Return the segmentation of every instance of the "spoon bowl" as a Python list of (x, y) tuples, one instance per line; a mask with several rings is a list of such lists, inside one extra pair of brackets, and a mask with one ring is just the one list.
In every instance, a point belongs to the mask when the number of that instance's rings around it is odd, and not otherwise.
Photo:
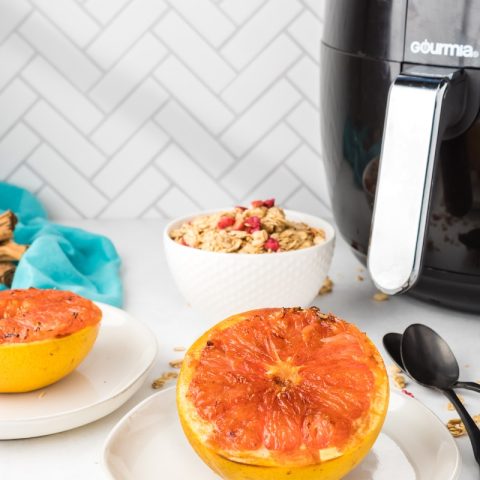
[(415, 375), (414, 377), (417, 382), (428, 386), (440, 388), (452, 388), (459, 377), (459, 368), (458, 363), (452, 351), (444, 339), (428, 326), (420, 324), (414, 324), (407, 328), (401, 340), (401, 356), (402, 362), (408, 372), (414, 371)]

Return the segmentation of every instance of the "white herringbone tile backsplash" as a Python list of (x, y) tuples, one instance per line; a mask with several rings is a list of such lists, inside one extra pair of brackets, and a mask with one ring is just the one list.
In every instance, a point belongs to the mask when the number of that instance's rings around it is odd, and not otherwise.
[(0, 0), (0, 179), (25, 187), (37, 194), (54, 218), (168, 218), (192, 211), (234, 205), (256, 198), (275, 197), (284, 206), (322, 215), (330, 214), (320, 149), (319, 116), (319, 46), (322, 24), (322, 0)]

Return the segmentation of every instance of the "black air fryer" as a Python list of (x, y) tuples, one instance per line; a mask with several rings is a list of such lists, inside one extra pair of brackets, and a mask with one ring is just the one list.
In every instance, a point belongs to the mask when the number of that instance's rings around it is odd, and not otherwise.
[(480, 102), (480, 0), (327, 0), (321, 59), (321, 119), (324, 156), (335, 218), (340, 231), (358, 257), (366, 264), (376, 286), (385, 293), (394, 294), (409, 291), (421, 298), (465, 310), (480, 311), (480, 121), (478, 117)]

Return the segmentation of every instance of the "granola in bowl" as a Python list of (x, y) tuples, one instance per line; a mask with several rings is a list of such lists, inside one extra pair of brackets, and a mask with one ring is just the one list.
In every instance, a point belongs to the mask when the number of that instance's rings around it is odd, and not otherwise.
[(324, 243), (326, 238), (324, 230), (312, 227), (302, 222), (297, 222), (287, 219), (283, 209), (275, 205), (275, 199), (253, 201), (250, 208), (238, 206), (228, 211), (223, 211), (208, 215), (199, 216), (185, 223), (169, 232), (170, 238), (179, 244), (207, 251), (227, 253), (244, 253), (253, 254), (281, 252), (303, 249)]

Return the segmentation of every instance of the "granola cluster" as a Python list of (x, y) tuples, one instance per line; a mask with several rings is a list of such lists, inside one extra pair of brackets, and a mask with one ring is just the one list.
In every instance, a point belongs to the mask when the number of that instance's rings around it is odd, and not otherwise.
[(184, 224), (179, 228), (171, 231), (170, 236), (173, 240), (183, 245), (208, 251), (228, 253), (249, 253), (254, 254), (296, 250), (306, 248), (325, 242), (325, 234), (323, 230), (311, 227), (303, 223), (291, 221), (287, 219), (283, 210), (275, 205), (274, 198), (263, 201), (259, 200), (252, 203), (250, 208), (239, 206), (230, 211), (219, 212), (208, 216), (200, 216)]

